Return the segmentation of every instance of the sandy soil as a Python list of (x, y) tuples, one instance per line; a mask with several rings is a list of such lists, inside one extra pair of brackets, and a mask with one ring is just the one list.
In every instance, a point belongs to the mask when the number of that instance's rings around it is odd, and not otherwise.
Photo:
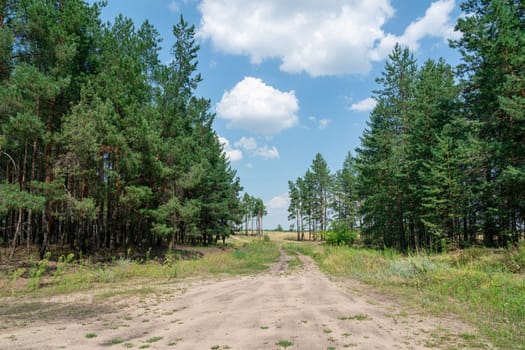
[(309, 257), (300, 257), (304, 265), (291, 271), (287, 269), (288, 257), (283, 254), (280, 261), (266, 273), (244, 277), (183, 282), (152, 286), (144, 286), (134, 291), (120, 289), (111, 296), (111, 292), (98, 291), (31, 301), (12, 301), (0, 306), (0, 349), (96, 349), (100, 348), (199, 349), (283, 349), (286, 344), (289, 349), (429, 349), (468, 348), (463, 335), (474, 332), (468, 327), (454, 320), (423, 317), (405, 309), (354, 281), (334, 282), (321, 273)]

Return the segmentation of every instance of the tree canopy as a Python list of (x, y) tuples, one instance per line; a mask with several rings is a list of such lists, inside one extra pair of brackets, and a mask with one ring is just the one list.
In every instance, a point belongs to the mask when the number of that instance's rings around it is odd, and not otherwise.
[[(393, 247), (404, 251), (420, 249), (442, 250), (449, 246), (462, 247), (480, 243), (490, 246), (505, 246), (524, 238), (525, 218), (525, 85), (523, 77), (525, 70), (525, 45), (524, 6), (522, 2), (501, 0), (487, 1), (467, 0), (461, 6), (466, 15), (459, 19), (456, 28), (463, 36), (450, 44), (462, 54), (463, 62), (455, 69), (442, 59), (425, 61), (420, 66), (407, 47), (396, 45), (386, 63), (373, 95), (376, 102), (355, 157), (348, 156), (341, 170), (337, 171), (330, 187), (320, 187), (318, 166), (313, 166), (304, 177), (289, 183), (290, 219), (296, 219), (299, 239), (304, 219), (325, 231), (328, 225), (315, 223), (325, 219), (360, 226), (362, 239), (367, 245)], [(328, 215), (322, 214), (325, 201), (320, 198), (331, 198)], [(329, 194), (321, 196), (322, 188), (330, 188)], [(317, 155), (313, 164), (319, 163)]]
[(3, 244), (40, 244), (42, 257), (52, 244), (66, 244), (79, 251), (92, 252), (102, 248), (116, 249), (137, 246), (146, 247), (183, 242), (208, 244), (217, 238), (228, 236), (241, 221), (239, 194), (242, 188), (234, 170), (230, 166), (212, 126), (214, 118), (209, 100), (196, 96), (195, 91), (202, 78), (197, 70), (198, 45), (195, 40), (195, 28), (182, 18), (173, 27), (172, 61), (163, 65), (158, 58), (161, 42), (158, 31), (146, 21), (137, 29), (131, 19), (119, 15), (112, 23), (102, 23), (100, 16), (101, 3), (90, 5), (83, 1), (20, 0), (4, 2), (0, 9), (0, 160), (0, 235)]

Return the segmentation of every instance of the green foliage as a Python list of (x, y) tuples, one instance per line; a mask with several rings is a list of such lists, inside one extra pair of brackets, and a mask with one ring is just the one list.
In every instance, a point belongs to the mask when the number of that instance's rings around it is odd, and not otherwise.
[(275, 345), (285, 348), (289, 347), (294, 345), (294, 343), (290, 341), (286, 340), (281, 340), (277, 342), (276, 341)]
[[(214, 237), (227, 237), (240, 222), (239, 194), (241, 187), (235, 172), (230, 166), (214, 131), (210, 101), (196, 96), (195, 92), (202, 79), (197, 70), (198, 47), (195, 27), (181, 18), (173, 27), (172, 61), (162, 64), (158, 56), (161, 49), (159, 32), (147, 21), (136, 27), (132, 20), (121, 15), (111, 22), (103, 23), (100, 17), (101, 3), (90, 4), (81, 0), (62, 2), (25, 0), (6, 3), (0, 11), (9, 13), (0, 29), (0, 167), (0, 218), (19, 213), (19, 224), (6, 229), (5, 236), (16, 244), (41, 242), (41, 258), (54, 242), (91, 253), (103, 248), (128, 248), (128, 244), (151, 246), (188, 242), (206, 244), (214, 243)], [(56, 225), (57, 220), (68, 225)]]
[(71, 253), (66, 256), (63, 255), (59, 257), (59, 258), (57, 262), (57, 267), (54, 273), (53, 280), (55, 283), (59, 283), (60, 279), (62, 276), (66, 271), (68, 267), (73, 261), (75, 257), (75, 254)]
[(330, 230), (325, 233), (324, 236), (326, 243), (333, 245), (352, 245), (357, 239), (358, 235), (357, 231), (349, 229), (346, 222), (333, 221)]
[(49, 251), (44, 258), (37, 265), (33, 264), (29, 271), (28, 277), (29, 279), (27, 287), (31, 291), (35, 290), (40, 287), (40, 283), (41, 279), (46, 271), (51, 255)]

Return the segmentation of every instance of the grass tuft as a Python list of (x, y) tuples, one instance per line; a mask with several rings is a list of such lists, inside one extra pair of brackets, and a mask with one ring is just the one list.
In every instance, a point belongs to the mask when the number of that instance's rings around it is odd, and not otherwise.
[(282, 340), (278, 341), (275, 345), (285, 348), (289, 347), (294, 345), (293, 342), (286, 340)]

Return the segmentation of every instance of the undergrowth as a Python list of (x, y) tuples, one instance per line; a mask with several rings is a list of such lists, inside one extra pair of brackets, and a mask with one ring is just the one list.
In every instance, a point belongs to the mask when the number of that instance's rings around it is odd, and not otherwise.
[(274, 243), (258, 240), (222, 251), (215, 249), (201, 256), (188, 259), (180, 259), (178, 252), (168, 253), (162, 261), (152, 260), (144, 260), (136, 261), (126, 258), (115, 258), (111, 262), (93, 264), (87, 259), (74, 260), (72, 255), (59, 257), (54, 273), (46, 269), (49, 262), (49, 256), (37, 264), (33, 264), (29, 270), (19, 269), (7, 272), (4, 276), (0, 276), (0, 296), (31, 295), (50, 295), (58, 293), (69, 293), (81, 290), (89, 289), (96, 285), (110, 284), (129, 281), (135, 279), (152, 279), (161, 280), (223, 274), (247, 274), (266, 270), (270, 264), (276, 261), (279, 256), (279, 249)]

